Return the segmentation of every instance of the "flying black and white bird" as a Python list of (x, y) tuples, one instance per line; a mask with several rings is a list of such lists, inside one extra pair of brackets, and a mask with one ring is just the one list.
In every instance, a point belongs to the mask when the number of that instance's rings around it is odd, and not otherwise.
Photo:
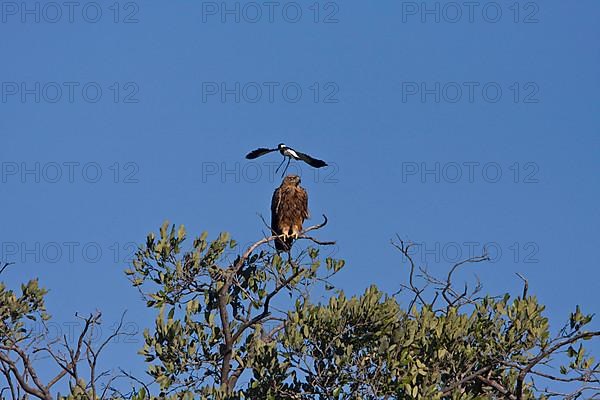
[(328, 165), (326, 162), (312, 157), (306, 154), (293, 149), (282, 143), (280, 143), (277, 147), (272, 149), (266, 148), (259, 148), (252, 151), (246, 155), (246, 159), (254, 159), (264, 155), (278, 150), (284, 158), (278, 167), (275, 172), (277, 173), (287, 159), (287, 163), (282, 173), (282, 177), (288, 169), (291, 159), (300, 160), (315, 168), (320, 168)]

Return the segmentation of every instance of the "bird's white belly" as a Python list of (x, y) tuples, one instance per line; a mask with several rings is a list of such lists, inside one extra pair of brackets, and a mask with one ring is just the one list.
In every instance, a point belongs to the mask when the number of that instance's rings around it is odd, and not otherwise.
[(291, 149), (285, 149), (284, 151), (284, 155), (292, 157), (296, 159), (299, 159), (299, 157), (295, 151)]

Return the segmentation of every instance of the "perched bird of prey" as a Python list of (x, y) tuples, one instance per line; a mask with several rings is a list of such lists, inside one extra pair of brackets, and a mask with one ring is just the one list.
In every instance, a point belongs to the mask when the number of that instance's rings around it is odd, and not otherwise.
[(275, 191), (272, 198), (271, 207), (271, 228), (274, 235), (284, 235), (283, 238), (274, 240), (277, 251), (289, 251), (293, 242), (303, 230), (302, 225), (303, 221), (308, 217), (308, 196), (306, 190), (300, 186), (301, 180), (299, 176), (295, 175), (288, 175), (283, 180), (281, 184)]
[(282, 177), (285, 174), (292, 158), (296, 160), (301, 160), (315, 168), (319, 168), (327, 166), (327, 163), (321, 160), (312, 157), (304, 153), (295, 150), (282, 143), (280, 143), (277, 147), (272, 149), (266, 148), (259, 148), (252, 151), (246, 155), (246, 159), (253, 159), (278, 150), (284, 158), (278, 167), (275, 172), (277, 173), (278, 171), (287, 159), (287, 163), (282, 173)]

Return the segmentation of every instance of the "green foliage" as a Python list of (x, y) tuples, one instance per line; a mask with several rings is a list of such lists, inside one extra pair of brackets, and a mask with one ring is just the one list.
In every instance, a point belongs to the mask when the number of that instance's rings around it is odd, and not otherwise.
[[(327, 292), (334, 288), (329, 279), (344, 267), (343, 260), (321, 259), (318, 248), (294, 246), (295, 255), (270, 252), (268, 239), (263, 239), (230, 261), (230, 254), (238, 247), (226, 232), (209, 241), (207, 232), (194, 239), (186, 250), (186, 229), (164, 223), (157, 236), (151, 232), (137, 252), (131, 268), (125, 271), (132, 284), (143, 296), (148, 307), (157, 311), (153, 326), (143, 332), (144, 343), (139, 352), (143, 357), (152, 382), (144, 384), (138, 379), (129, 382), (133, 387), (127, 395), (114, 390), (102, 397), (94, 380), (87, 380), (69, 370), (69, 400), (110, 398), (191, 400), (196, 399), (389, 399), (476, 400), (505, 398), (519, 400), (547, 398), (554, 392), (540, 388), (539, 383), (565, 381), (584, 384), (598, 383), (599, 365), (583, 346), (585, 341), (600, 336), (600, 332), (586, 330), (594, 319), (577, 307), (562, 330), (553, 335), (543, 307), (534, 296), (527, 295), (527, 284), (521, 297), (475, 297), (452, 289), (451, 275), (462, 263), (453, 266), (446, 280), (424, 275), (426, 285), (420, 290), (413, 275), (415, 265), (409, 257), (410, 281), (405, 287), (415, 296), (410, 298), (387, 294), (372, 285), (360, 296), (347, 297), (342, 290)], [(5, 368), (15, 347), (28, 351), (40, 342), (33, 341), (24, 322), (28, 319), (48, 320), (44, 305), (45, 292), (33, 279), (17, 294), (0, 284), (1, 344), (11, 351), (0, 353), (0, 365)], [(315, 289), (332, 296), (320, 303), (310, 301)], [(78, 346), (88, 358), (92, 354), (91, 343), (81, 340)], [(423, 299), (430, 283), (434, 301), (427, 303)], [(91, 316), (85, 320), (89, 326), (99, 322)], [(49, 399), (49, 386), (45, 390), (39, 398)], [(408, 259), (408, 246), (398, 247)], [(591, 389), (579, 389), (574, 395), (588, 393)], [(72, 357), (79, 352), (67, 347)], [(74, 365), (85, 359), (83, 354)]]
[[(342, 295), (338, 298), (332, 298), (327, 305), (308, 306), (291, 314), (284, 334), (281, 338), (282, 356), (288, 366), (288, 371), (303, 368), (303, 380), (294, 382), (295, 393), (311, 393), (314, 398), (342, 399), (352, 392), (353, 398), (381, 398), (387, 396), (408, 399), (429, 399), (442, 398), (441, 392), (452, 385), (458, 377), (485, 366), (493, 367), (486, 377), (509, 387), (514, 384), (515, 374), (503, 368), (503, 363), (520, 360), (537, 346), (547, 341), (548, 333), (547, 320), (541, 316), (542, 307), (532, 298), (508, 302), (508, 297), (498, 301), (490, 298), (483, 299), (470, 314), (458, 313), (456, 309), (437, 313), (426, 307), (409, 313), (403, 310), (394, 298), (386, 296), (375, 287), (371, 287), (361, 296), (347, 299)], [(491, 394), (488, 387), (476, 382), (447, 392), (446, 398), (473, 399)], [(266, 376), (255, 374), (255, 379), (261, 382), (269, 378), (269, 368), (264, 368)]]
[[(543, 354), (559, 340), (577, 335), (592, 319), (577, 310), (571, 317), (570, 328), (559, 337), (551, 339), (548, 320), (543, 315), (544, 307), (533, 297), (510, 299), (509, 295), (499, 298), (488, 297), (458, 302), (449, 301), (446, 307), (435, 310), (433, 304), (411, 302), (411, 310), (403, 309), (397, 298), (382, 293), (373, 285), (362, 296), (347, 298), (341, 290), (325, 304), (312, 304), (300, 287), (323, 281), (326, 290), (333, 287), (319, 277), (321, 266), (317, 249), (309, 249), (298, 258), (309, 256), (309, 263), (302, 268), (299, 261), (262, 251), (239, 256), (233, 263), (223, 262), (223, 251), (234, 244), (225, 233), (209, 244), (206, 234), (195, 240), (191, 252), (180, 252), (186, 231), (164, 224), (158, 239), (149, 234), (145, 249), (139, 250), (131, 276), (135, 286), (157, 283), (156, 289), (145, 293), (149, 297), (148, 306), (159, 308), (154, 332), (145, 332), (146, 343), (142, 351), (148, 362), (159, 361), (148, 370), (165, 391), (176, 391), (177, 395), (194, 394), (208, 398), (373, 399), (390, 397), (408, 399), (483, 399), (506, 394), (519, 388), (521, 399), (536, 398), (535, 389), (519, 375), (537, 355), (542, 354), (539, 362), (548, 362), (550, 354)], [(268, 330), (265, 324), (272, 314), (265, 309), (283, 281), (291, 298), (277, 328)], [(574, 361), (562, 368), (566, 374), (593, 368), (593, 359), (587, 358), (584, 348), (569, 347), (568, 354)], [(327, 278), (344, 267), (344, 261), (327, 259), (323, 267)], [(245, 372), (247, 383), (237, 380)], [(244, 337), (240, 333), (247, 329), (249, 333)], [(228, 343), (226, 331), (233, 337)]]
[(276, 353), (274, 338), (286, 319), (286, 313), (272, 309), (277, 294), (287, 292), (290, 297), (296, 296), (300, 305), (309, 287), (343, 268), (343, 261), (326, 259), (324, 276), (320, 276), (321, 263), (318, 249), (308, 248), (302, 255), (303, 263), (258, 249), (238, 256), (232, 263), (226, 260), (226, 251), (236, 248), (236, 244), (225, 232), (209, 243), (206, 232), (194, 240), (191, 249), (183, 250), (186, 233), (182, 225), (178, 230), (164, 223), (158, 236), (149, 234), (145, 246), (136, 253), (133, 269), (125, 271), (133, 284), (145, 295), (147, 306), (157, 309), (158, 313), (153, 331), (144, 331), (145, 344), (140, 352), (150, 364), (148, 371), (163, 391), (179, 395), (190, 394), (213, 398), (221, 396), (243, 396), (237, 385), (239, 378), (265, 359), (265, 352), (270, 348)]
[(46, 311), (43, 297), (47, 294), (47, 290), (39, 287), (38, 280), (34, 279), (25, 284), (21, 284), (21, 293), (17, 294), (12, 290), (7, 289), (4, 283), (0, 281), (0, 339), (4, 345), (19, 342), (25, 338), (26, 334), (25, 324), (26, 320), (38, 321), (44, 321), (50, 318)]

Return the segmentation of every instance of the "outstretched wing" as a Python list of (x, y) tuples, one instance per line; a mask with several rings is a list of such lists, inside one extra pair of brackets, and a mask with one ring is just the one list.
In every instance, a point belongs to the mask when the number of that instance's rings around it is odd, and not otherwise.
[(246, 155), (246, 159), (254, 159), (261, 156), (277, 150), (279, 149), (258, 148), (250, 152)]
[(296, 151), (296, 155), (297, 154), (299, 159), (305, 162), (311, 166), (315, 168), (320, 168), (328, 165), (327, 163), (321, 160), (317, 159), (314, 158), (306, 154)]

